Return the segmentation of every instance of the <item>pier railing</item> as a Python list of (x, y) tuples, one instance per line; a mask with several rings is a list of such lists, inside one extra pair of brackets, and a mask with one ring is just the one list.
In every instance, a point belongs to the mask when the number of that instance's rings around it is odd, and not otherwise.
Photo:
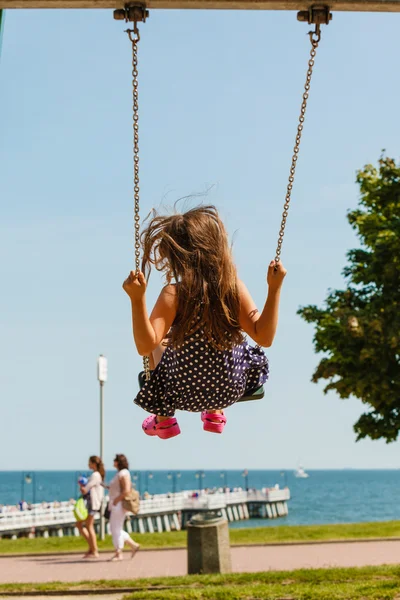
[[(141, 499), (139, 517), (150, 517), (169, 513), (190, 512), (209, 510), (227, 509), (232, 506), (243, 505), (249, 503), (271, 503), (284, 502), (290, 499), (290, 493), (288, 489), (267, 489), (254, 491), (219, 492), (211, 493), (187, 491), (171, 494), (156, 495), (151, 498)], [(5, 532), (49, 528), (55, 529), (74, 524), (73, 505), (69, 502), (60, 502), (55, 506), (45, 507), (41, 505), (35, 505), (29, 510), (0, 513), (0, 535)]]
[(12, 512), (0, 513), (0, 533), (5, 531), (30, 529), (36, 527), (54, 527), (66, 525), (75, 521), (73, 513), (73, 506), (68, 502), (63, 502), (55, 507), (43, 507), (40, 505), (34, 505), (31, 510), (18, 511)]
[(247, 502), (282, 502), (290, 500), (290, 492), (289, 488), (280, 489), (272, 488), (273, 489), (257, 490), (247, 492)]

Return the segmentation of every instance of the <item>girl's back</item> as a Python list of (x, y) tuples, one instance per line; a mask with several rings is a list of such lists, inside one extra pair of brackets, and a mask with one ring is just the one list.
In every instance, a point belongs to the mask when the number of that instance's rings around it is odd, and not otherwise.
[(240, 328), (239, 319), (240, 301), (236, 269), (232, 257), (225, 228), (214, 206), (194, 208), (182, 215), (154, 218), (142, 236), (144, 252), (142, 267), (144, 273), (149, 274), (152, 264), (158, 271), (164, 271), (167, 283), (175, 282), (175, 290), (169, 289), (167, 293), (176, 293), (176, 315), (168, 337), (171, 344), (176, 346), (182, 344), (185, 338), (201, 328), (204, 337), (213, 346), (224, 349), (240, 343), (243, 339)]

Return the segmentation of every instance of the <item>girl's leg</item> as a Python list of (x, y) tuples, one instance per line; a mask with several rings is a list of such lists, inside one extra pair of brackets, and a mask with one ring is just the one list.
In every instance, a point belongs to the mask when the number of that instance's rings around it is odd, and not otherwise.
[(94, 517), (93, 515), (89, 515), (86, 521), (87, 529), (89, 537), (89, 546), (92, 556), (98, 556), (98, 552), (97, 539), (95, 530), (94, 525)]
[[(162, 422), (167, 420), (171, 418), (172, 417), (167, 417), (159, 415), (157, 415), (157, 421), (158, 423), (162, 423)], [(164, 428), (165, 430), (165, 427)]]
[(134, 541), (126, 531), (122, 531), (122, 541), (124, 545), (125, 543), (130, 547), (131, 551), (131, 557), (133, 558), (140, 546), (139, 544)]
[[(161, 359), (166, 348), (166, 347), (163, 340), (152, 353), (149, 358), (150, 362), (150, 369), (154, 370), (161, 360)], [(160, 416), (162, 415), (157, 415), (157, 422), (161, 422), (166, 420), (170, 418), (171, 417)]]
[(84, 539), (89, 543), (89, 535), (85, 525), (86, 524), (85, 521), (78, 521), (80, 522), (76, 522), (76, 526)]
[(88, 544), (89, 548), (88, 552), (85, 553), (84, 557), (87, 558), (91, 555), (90, 542), (89, 534), (87, 529), (86, 526), (86, 522), (82, 521), (78, 521), (80, 522), (76, 522), (76, 526), (78, 529), (83, 538), (85, 539)]
[(137, 547), (135, 543), (130, 536), (125, 530), (121, 530), (120, 545), (122, 550), (126, 542), (131, 548)]
[(117, 506), (122, 508), (121, 512), (123, 515), (123, 521), (121, 529), (120, 536), (118, 542), (118, 549), (121, 553), (126, 543), (131, 549), (132, 559), (136, 552), (139, 548), (139, 544), (134, 541), (130, 536), (123, 528), (123, 524), (126, 518), (127, 513), (123, 507), (122, 503)]
[(201, 420), (203, 423), (203, 430), (213, 433), (221, 434), (223, 431), (227, 422), (227, 420), (223, 410), (207, 410), (202, 412), (201, 416)]
[(110, 521), (110, 526), (113, 543), (115, 550), (115, 556), (114, 558), (119, 560), (122, 559), (122, 551), (124, 543), (124, 535), (123, 526), (125, 519), (125, 512), (121, 502), (114, 506), (113, 506), (111, 510)]

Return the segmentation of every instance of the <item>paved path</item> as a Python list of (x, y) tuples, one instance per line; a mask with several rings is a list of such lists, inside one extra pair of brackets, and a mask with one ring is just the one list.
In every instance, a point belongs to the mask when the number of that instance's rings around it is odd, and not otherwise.
[[(85, 561), (78, 555), (62, 555), (28, 556), (0, 558), (0, 583), (35, 582), (44, 582), (59, 581), (68, 582), (90, 580), (132, 579), (142, 577), (171, 576), (184, 575), (187, 571), (187, 561), (186, 550), (176, 549), (140, 551), (132, 561), (127, 553), (124, 561), (113, 563), (107, 562), (112, 554), (102, 554), (98, 560)], [(400, 564), (400, 540), (386, 541), (325, 543), (311, 544), (253, 546), (232, 547), (233, 572), (254, 572), (272, 570), (290, 570), (302, 568), (344, 567), (389, 564)]]

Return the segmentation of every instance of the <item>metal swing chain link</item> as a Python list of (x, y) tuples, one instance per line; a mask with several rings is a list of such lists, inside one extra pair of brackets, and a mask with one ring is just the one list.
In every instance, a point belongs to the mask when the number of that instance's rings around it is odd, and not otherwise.
[[(140, 36), (136, 20), (133, 30), (127, 30), (128, 35), (132, 45), (132, 89), (133, 149), (134, 177), (134, 231), (135, 263), (135, 270), (137, 274), (140, 270), (140, 208), (139, 163), (139, 108), (138, 85), (138, 44)], [(150, 379), (150, 365), (149, 356), (143, 356), (143, 364), (146, 382)]]
[(316, 53), (321, 37), (320, 27), (317, 24), (315, 31), (309, 33), (311, 44), (311, 49), (303, 95), (295, 142), (285, 200), (280, 229), (278, 237), (275, 260), (276, 266), (280, 260), (282, 246), (293, 186), (294, 182), (296, 169), (304, 123), (312, 76)]

